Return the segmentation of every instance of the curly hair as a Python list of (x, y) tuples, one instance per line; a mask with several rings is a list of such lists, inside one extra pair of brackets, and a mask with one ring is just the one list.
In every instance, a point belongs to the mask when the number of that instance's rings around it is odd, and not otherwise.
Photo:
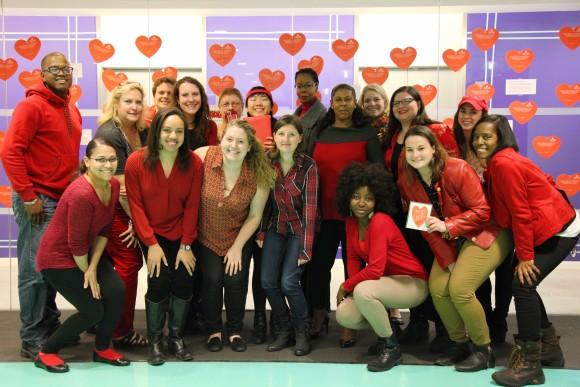
[(336, 193), (336, 203), (339, 214), (343, 216), (349, 216), (351, 212), (350, 203), (351, 198), (356, 190), (366, 186), (375, 198), (374, 212), (382, 212), (392, 216), (396, 215), (398, 211), (397, 201), (398, 200), (397, 190), (394, 182), (391, 173), (386, 171), (380, 164), (366, 164), (354, 162), (344, 168), (339, 177)]

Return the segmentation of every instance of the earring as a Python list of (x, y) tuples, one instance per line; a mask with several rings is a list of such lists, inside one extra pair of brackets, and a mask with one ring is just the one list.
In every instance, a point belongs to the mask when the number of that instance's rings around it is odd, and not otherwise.
[(374, 214), (374, 212), (370, 212), (368, 216), (369, 221), (370, 220)]

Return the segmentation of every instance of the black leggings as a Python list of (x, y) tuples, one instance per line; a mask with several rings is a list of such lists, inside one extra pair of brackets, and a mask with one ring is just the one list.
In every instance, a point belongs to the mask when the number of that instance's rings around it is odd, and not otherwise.
[(109, 348), (113, 332), (123, 309), (125, 288), (123, 283), (109, 260), (101, 258), (97, 270), (97, 280), (100, 286), (101, 300), (94, 299), (90, 288), (84, 289), (84, 274), (79, 268), (63, 269), (46, 269), (41, 272), (46, 280), (68, 301), (77, 309), (78, 313), (71, 316), (42, 344), (42, 352), (49, 353), (56, 353), (81, 333), (91, 326), (97, 326), (95, 341), (95, 349), (102, 350)]
[(258, 246), (256, 242), (253, 242), (252, 247), (252, 254), (254, 262), (253, 268), (252, 281), (252, 293), (254, 305), (254, 312), (265, 312), (266, 308), (266, 294), (262, 286), (261, 281), (262, 255), (262, 248)]

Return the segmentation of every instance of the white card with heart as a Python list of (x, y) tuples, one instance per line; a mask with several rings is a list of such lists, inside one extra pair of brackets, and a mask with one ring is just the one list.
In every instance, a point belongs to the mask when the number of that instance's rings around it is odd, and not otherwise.
[(432, 208), (432, 204), (410, 201), (408, 215), (406, 223), (406, 228), (419, 230), (422, 231), (427, 231), (426, 220), (431, 213)]

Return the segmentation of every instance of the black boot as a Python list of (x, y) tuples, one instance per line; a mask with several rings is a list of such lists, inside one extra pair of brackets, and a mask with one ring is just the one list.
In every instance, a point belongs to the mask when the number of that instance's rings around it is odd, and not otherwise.
[(149, 355), (147, 360), (150, 365), (162, 365), (165, 361), (165, 355), (163, 351), (163, 329), (165, 324), (166, 316), (169, 304), (169, 299), (167, 298), (158, 303), (155, 303), (145, 298), (146, 308), (147, 331)]
[(435, 364), (441, 366), (448, 366), (457, 364), (468, 358), (471, 353), (469, 346), (469, 342), (462, 343), (456, 342), (452, 342), (452, 346), (440, 357), (435, 360)]
[(255, 311), (254, 318), (254, 328), (253, 333), (255, 340), (254, 340), (256, 344), (261, 344), (266, 342), (267, 334), (266, 311)]
[(438, 318), (435, 322), (436, 334), (435, 338), (430, 342), (429, 347), (429, 351), (435, 353), (443, 353), (452, 347), (453, 343), (450, 339), (447, 331), (445, 327), (441, 321)]
[(169, 324), (168, 346), (169, 352), (175, 356), (178, 360), (187, 361), (193, 360), (193, 356), (186, 346), (182, 336), (188, 313), (191, 298), (186, 300), (171, 295), (171, 304), (169, 314)]
[(402, 344), (411, 344), (415, 343), (424, 342), (428, 340), (429, 334), (429, 327), (427, 319), (421, 319), (419, 320), (411, 320), (399, 336), (399, 342)]
[(297, 356), (303, 356), (309, 354), (311, 350), (309, 342), (309, 334), (306, 326), (304, 327), (300, 327), (296, 329), (295, 334), (295, 345), (294, 354)]
[(400, 363), (402, 359), (400, 348), (397, 339), (393, 334), (389, 338), (378, 338), (377, 346), (378, 352), (379, 350), (378, 358), (368, 364), (367, 369), (374, 372), (380, 372), (389, 370)]
[(550, 325), (549, 327), (541, 330), (541, 341), (542, 345), (541, 354), (541, 365), (548, 367), (552, 367), (563, 368), (565, 364), (565, 360), (559, 342), (560, 337), (556, 333), (554, 326)]
[(495, 356), (492, 348), (490, 344), (486, 344), (481, 346), (473, 345), (473, 350), (470, 355), (466, 359), (459, 363), (455, 365), (456, 371), (463, 372), (475, 372), (489, 368), (495, 367)]
[(276, 352), (288, 347), (290, 345), (289, 340), (290, 342), (290, 330), (287, 324), (280, 324), (280, 326), (277, 330), (277, 335), (275, 340), (267, 346), (267, 352)]
[(519, 386), (544, 384), (545, 378), (542, 368), (540, 359), (541, 355), (541, 340), (524, 342), (516, 338), (514, 347), (506, 369), (492, 374), (492, 379), (498, 384), (504, 386)]

